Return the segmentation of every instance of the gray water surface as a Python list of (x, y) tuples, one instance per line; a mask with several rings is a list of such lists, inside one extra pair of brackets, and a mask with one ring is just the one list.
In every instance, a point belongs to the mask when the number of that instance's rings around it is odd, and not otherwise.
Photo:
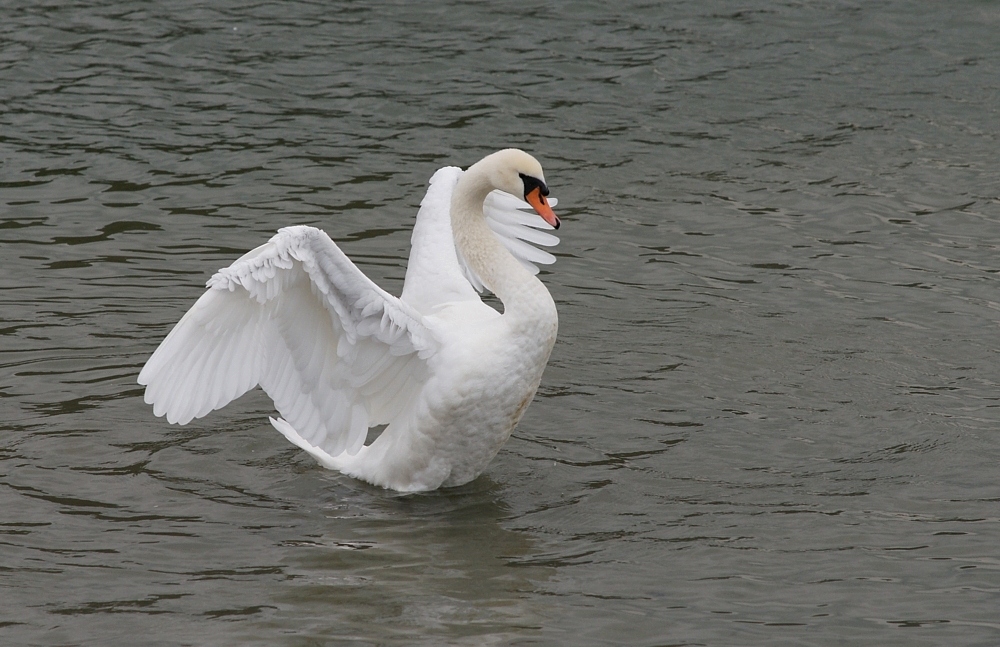
[[(316, 3), (294, 2), (108, 2), (7, 4), (0, 11), (0, 639), (3, 645), (1000, 645), (1000, 254), (1000, 4), (984, 1), (838, 2)], [(402, 497), (322, 469), (269, 427), (270, 402), (258, 391), (185, 428), (154, 418), (134, 380), (143, 363), (217, 270), (289, 223), (321, 226), (376, 282), (399, 294), (413, 218), (429, 177), (441, 165), (468, 165), (507, 145), (522, 147), (541, 159), (563, 222), (558, 263), (542, 274), (560, 309), (560, 336), (538, 395), (517, 431), (483, 476), (466, 487)]]

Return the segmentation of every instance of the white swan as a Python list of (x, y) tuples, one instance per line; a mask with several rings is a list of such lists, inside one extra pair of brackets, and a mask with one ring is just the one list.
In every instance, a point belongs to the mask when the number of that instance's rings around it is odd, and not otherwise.
[[(155, 414), (182, 425), (223, 406), (259, 383), (283, 417), (270, 421), (287, 438), (325, 466), (380, 486), (402, 491), (422, 491), (463, 484), (477, 477), (505, 443), (534, 395), (557, 335), (557, 311), (549, 292), (537, 278), (534, 263), (554, 263), (555, 257), (529, 244), (554, 245), (559, 239), (538, 229), (558, 228), (559, 221), (546, 200), (548, 191), (539, 162), (523, 151), (509, 148), (486, 157), (465, 171), (450, 166), (435, 173), (417, 216), (402, 296), (396, 299), (364, 275), (322, 230), (303, 226), (286, 228), (209, 279), (208, 289), (158, 347), (137, 377)], [(476, 290), (485, 286), (503, 302), (503, 315), (482, 302)], [(388, 425), (374, 443), (364, 445), (370, 426)], [(521, 194), (544, 220), (524, 214)]]

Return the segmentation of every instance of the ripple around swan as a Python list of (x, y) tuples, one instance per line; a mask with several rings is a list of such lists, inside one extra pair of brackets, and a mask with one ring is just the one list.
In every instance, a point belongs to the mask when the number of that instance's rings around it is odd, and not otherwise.
[[(7, 644), (577, 644), (746, 644), (863, 642), (884, 645), (995, 644), (999, 518), (996, 512), (998, 235), (995, 6), (891, 1), (877, 4), (577, 3), (573, 5), (256, 2), (125, 4), (97, 1), (74, 5), (31, 4), (5, 9), (0, 26), (0, 459), (0, 642)], [(144, 406), (134, 375), (213, 272), (290, 223), (321, 225), (379, 283), (398, 294), (404, 276), (410, 226), (427, 179), (439, 165), (469, 163), (505, 145), (521, 145), (542, 159), (564, 223), (558, 263), (542, 275), (559, 304), (561, 335), (535, 403), (486, 475), (461, 489), (400, 497), (321, 470), (266, 426), (270, 403), (257, 391), (188, 428), (167, 427)]]

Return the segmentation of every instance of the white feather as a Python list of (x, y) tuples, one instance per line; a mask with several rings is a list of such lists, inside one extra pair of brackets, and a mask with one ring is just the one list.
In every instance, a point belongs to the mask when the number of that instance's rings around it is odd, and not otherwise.
[[(369, 418), (384, 419), (384, 414), (369, 395), (398, 378), (391, 357), (433, 353), (437, 342), (411, 307), (380, 289), (359, 271), (324, 232), (310, 227), (289, 227), (208, 280), (209, 289), (166, 338), (139, 375), (139, 383), (147, 385), (146, 401), (155, 403), (154, 412), (182, 425), (225, 405), (259, 383), (272, 398), (283, 418), (307, 440), (336, 456), (346, 447), (358, 448), (365, 438)], [(360, 356), (355, 351), (338, 358), (337, 348), (364, 345), (364, 366), (357, 370), (350, 360)], [(426, 369), (425, 361), (402, 364), (417, 377)]]

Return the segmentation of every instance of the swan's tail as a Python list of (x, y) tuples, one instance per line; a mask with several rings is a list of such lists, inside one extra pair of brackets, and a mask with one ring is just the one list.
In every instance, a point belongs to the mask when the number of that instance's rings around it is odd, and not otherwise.
[(342, 471), (343, 467), (342, 461), (339, 461), (321, 448), (314, 446), (304, 439), (300, 435), (288, 422), (281, 418), (268, 417), (271, 424), (286, 438), (292, 443), (308, 453), (322, 466), (333, 470)]

